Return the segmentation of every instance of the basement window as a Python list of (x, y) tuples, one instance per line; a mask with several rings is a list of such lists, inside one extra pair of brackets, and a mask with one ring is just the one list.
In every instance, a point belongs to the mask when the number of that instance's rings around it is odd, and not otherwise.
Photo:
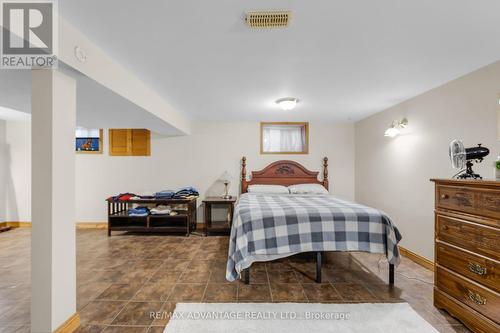
[(103, 138), (103, 129), (92, 129), (81, 127), (77, 127), (75, 131), (75, 151), (80, 154), (102, 154)]
[(309, 135), (308, 123), (304, 122), (261, 122), (261, 154), (308, 154), (308, 133)]

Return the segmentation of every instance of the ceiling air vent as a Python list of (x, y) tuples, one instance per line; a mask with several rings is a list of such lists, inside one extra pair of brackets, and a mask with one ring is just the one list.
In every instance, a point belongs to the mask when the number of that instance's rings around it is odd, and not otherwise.
[(284, 27), (288, 27), (291, 16), (291, 11), (256, 11), (254, 12), (248, 12), (245, 19), (247, 23), (250, 27), (257, 28), (265, 28)]

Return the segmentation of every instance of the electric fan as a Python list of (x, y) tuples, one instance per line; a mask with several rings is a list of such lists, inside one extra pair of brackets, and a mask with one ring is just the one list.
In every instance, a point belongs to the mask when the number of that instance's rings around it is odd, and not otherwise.
[(456, 169), (460, 169), (459, 173), (457, 173), (453, 178), (464, 179), (470, 178), (475, 179), (483, 179), (480, 175), (473, 172), (472, 168), (473, 164), (472, 159), (477, 163), (483, 162), (483, 158), (489, 154), (489, 149), (480, 145), (479, 143), (477, 147), (468, 148), (464, 148), (463, 142), (460, 140), (454, 140), (450, 142), (449, 151), (449, 156), (451, 161), (452, 167)]

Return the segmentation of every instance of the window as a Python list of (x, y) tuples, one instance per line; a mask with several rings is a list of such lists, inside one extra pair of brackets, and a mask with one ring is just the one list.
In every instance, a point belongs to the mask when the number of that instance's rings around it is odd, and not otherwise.
[(272, 122), (267, 123), (261, 123), (261, 154), (308, 154), (308, 123), (284, 122)]
[(112, 156), (150, 156), (150, 131), (146, 129), (109, 129), (109, 154)]
[(90, 129), (81, 127), (77, 127), (75, 131), (75, 151), (78, 153), (85, 153), (102, 154), (102, 147), (103, 129)]

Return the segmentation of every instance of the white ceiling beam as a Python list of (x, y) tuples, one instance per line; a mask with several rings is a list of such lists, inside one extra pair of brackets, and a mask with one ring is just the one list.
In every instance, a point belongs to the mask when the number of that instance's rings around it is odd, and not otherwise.
[[(190, 121), (188, 117), (176, 110), (166, 101), (152, 89), (145, 84), (128, 70), (116, 62), (101, 49), (68, 22), (64, 18), (60, 16), (59, 21), (59, 60), (72, 67), (107, 88), (138, 106), (154, 115), (178, 130), (182, 134), (190, 134)], [(85, 54), (85, 61), (79, 60), (74, 52), (77, 47)]]

